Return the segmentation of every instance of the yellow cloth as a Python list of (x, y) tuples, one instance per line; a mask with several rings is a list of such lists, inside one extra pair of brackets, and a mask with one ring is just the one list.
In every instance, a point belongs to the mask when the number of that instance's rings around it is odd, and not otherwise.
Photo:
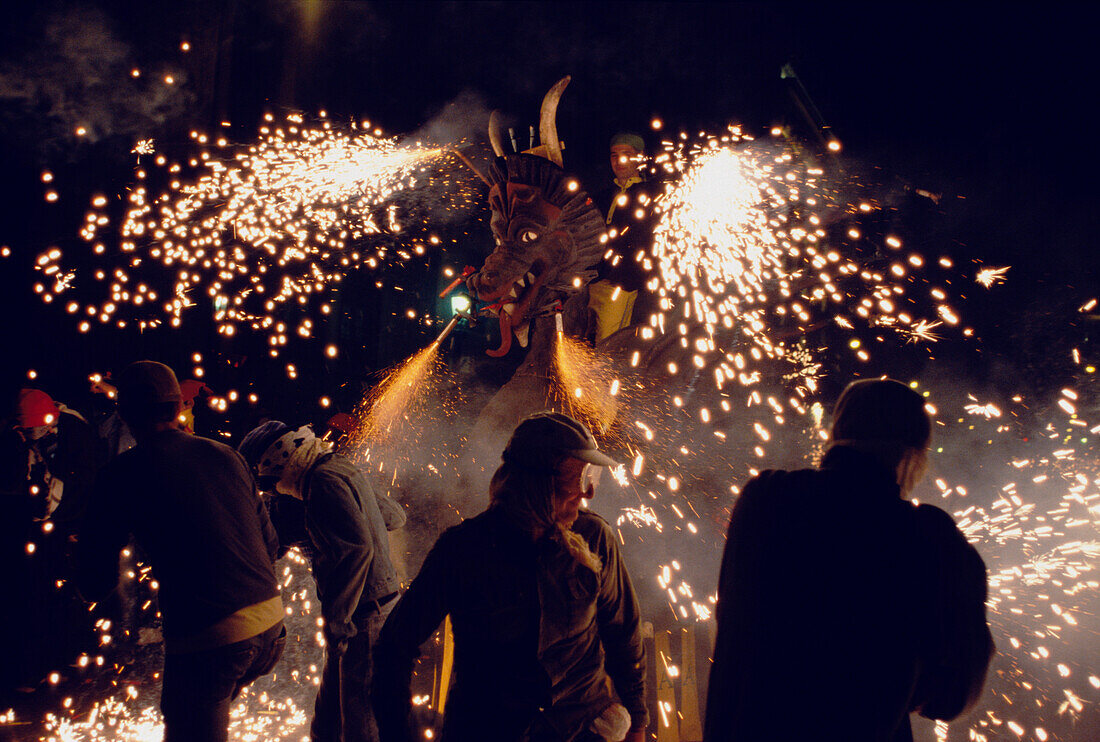
[(282, 602), (278, 595), (267, 600), (244, 607), (224, 618), (197, 634), (173, 640), (166, 647), (167, 652), (177, 654), (204, 651), (224, 646), (253, 637), (269, 629), (282, 619), (284, 614)]
[(643, 182), (641, 176), (634, 176), (623, 182), (615, 177), (614, 182), (619, 188), (619, 192), (612, 198), (610, 207), (605, 220), (605, 224), (610, 224), (618, 203), (619, 196), (625, 193), (632, 185)]
[(607, 280), (600, 280), (589, 284), (589, 309), (596, 315), (596, 343), (617, 331), (630, 325), (637, 291), (626, 291)]

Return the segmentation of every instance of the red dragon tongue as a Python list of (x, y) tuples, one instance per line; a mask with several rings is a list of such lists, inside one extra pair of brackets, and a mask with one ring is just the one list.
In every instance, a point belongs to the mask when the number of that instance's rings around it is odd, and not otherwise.
[(502, 307), (498, 311), (498, 315), (501, 337), (501, 343), (500, 347), (494, 350), (487, 350), (486, 354), (492, 357), (501, 357), (507, 354), (510, 350), (512, 342), (512, 318)]

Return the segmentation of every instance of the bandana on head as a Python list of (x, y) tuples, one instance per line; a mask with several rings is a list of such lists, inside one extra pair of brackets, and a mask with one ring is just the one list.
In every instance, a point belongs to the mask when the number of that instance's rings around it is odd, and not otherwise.
[(278, 477), (277, 491), (302, 499), (301, 485), (306, 474), (319, 457), (331, 451), (332, 444), (317, 438), (310, 427), (306, 425), (284, 434), (271, 444), (264, 453), (257, 467), (258, 476)]

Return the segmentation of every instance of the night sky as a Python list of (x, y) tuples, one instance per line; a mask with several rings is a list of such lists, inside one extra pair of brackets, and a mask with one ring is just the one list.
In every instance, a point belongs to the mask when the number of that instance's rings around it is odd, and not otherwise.
[[(796, 136), (812, 142), (816, 134), (794, 104), (779, 68), (790, 62), (825, 121), (844, 145), (843, 166), (869, 181), (942, 193), (943, 199), (907, 238), (911, 244), (996, 266), (1012, 265), (1009, 283), (967, 307), (993, 355), (1018, 346), (1021, 321), (1029, 338), (1058, 330), (1068, 313), (1096, 287), (1100, 260), (1090, 238), (1097, 230), (1094, 184), (1088, 26), (1072, 8), (1023, 13), (1014, 10), (939, 6), (811, 7), (789, 4), (263, 2), (259, 0), (187, 3), (21, 4), (0, 37), (0, 150), (7, 162), (0, 242), (14, 249), (4, 268), (4, 315), (21, 317), (5, 330), (5, 344), (23, 353), (45, 333), (74, 344), (57, 312), (32, 299), (27, 267), (48, 244), (73, 242), (89, 191), (119, 189), (129, 179), (134, 141), (153, 135), (163, 147), (184, 141), (191, 126), (211, 130), (227, 119), (237, 141), (249, 141), (263, 112), (326, 109), (334, 118), (368, 118), (392, 133), (424, 133), (423, 124), (442, 115), (445, 135), (482, 138), (489, 109), (499, 108), (523, 129), (535, 121), (542, 94), (559, 76), (574, 76), (559, 110), (559, 134), (566, 143), (566, 165), (597, 191), (607, 181), (606, 142), (619, 129), (646, 130), (653, 115), (665, 121), (665, 133), (719, 131), (732, 121), (762, 135), (775, 123), (788, 124)], [(125, 77), (133, 65), (150, 75), (167, 70), (180, 79), (174, 88), (155, 97)], [(58, 172), (63, 201), (46, 206), (38, 176), (45, 167)], [(20, 367), (50, 363), (31, 351)], [(88, 136), (74, 136), (77, 124), (95, 121)]]
[[(961, 264), (1012, 265), (1007, 284), (991, 292), (971, 291), (965, 310), (996, 362), (1046, 375), (1049, 345), (1061, 341), (1076, 308), (1100, 286), (1096, 209), (1092, 39), (1089, 26), (1074, 8), (1045, 8), (1040, 12), (933, 5), (838, 7), (790, 4), (628, 3), (401, 3), (202, 0), (198, 2), (22, 3), (9, 8), (0, 35), (0, 162), (4, 163), (0, 242), (14, 253), (0, 263), (4, 323), (0, 343), (9, 350), (5, 389), (29, 368), (58, 371), (52, 382), (70, 385), (71, 363), (58, 363), (60, 349), (84, 366), (102, 365), (105, 347), (126, 359), (142, 352), (185, 352), (196, 338), (166, 333), (136, 341), (131, 334), (79, 336), (57, 306), (45, 307), (32, 294), (34, 256), (55, 243), (72, 256), (87, 248), (76, 236), (90, 193), (120, 194), (132, 180), (134, 142), (153, 136), (161, 149), (177, 154), (186, 150), (188, 130), (225, 131), (237, 142), (253, 141), (262, 114), (326, 109), (334, 120), (370, 119), (390, 133), (484, 140), (488, 111), (497, 107), (522, 130), (535, 121), (541, 96), (561, 75), (573, 75), (557, 116), (567, 164), (593, 192), (607, 184), (606, 144), (617, 129), (646, 130), (653, 115), (665, 121), (664, 134), (720, 130), (733, 121), (762, 136), (773, 124), (787, 124), (797, 138), (813, 143), (816, 134), (794, 104), (780, 68), (789, 62), (844, 150), (841, 161), (846, 171), (891, 193), (909, 186), (943, 194), (938, 204), (918, 203), (919, 216), (904, 224), (906, 243), (930, 254), (951, 253)], [(47, 205), (40, 173), (55, 172), (60, 201)], [(1087, 324), (1069, 332), (1078, 344), (1091, 332)], [(173, 74), (176, 85), (154, 84), (164, 74)], [(144, 72), (140, 82), (129, 78), (135, 66)], [(383, 365), (401, 357), (371, 359)]]

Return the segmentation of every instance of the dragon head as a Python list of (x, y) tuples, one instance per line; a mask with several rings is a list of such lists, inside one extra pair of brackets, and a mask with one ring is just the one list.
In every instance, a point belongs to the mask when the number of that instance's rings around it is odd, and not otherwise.
[(490, 137), (496, 156), (484, 177), (489, 185), (490, 225), (496, 245), (480, 269), (468, 279), (468, 285), (480, 301), (488, 302), (499, 318), (503, 345), (489, 354), (499, 356), (508, 352), (513, 334), (525, 346), (531, 321), (575, 293), (596, 276), (594, 266), (599, 262), (603, 247), (605, 225), (590, 197), (561, 167), (561, 151), (554, 122), (558, 100), (569, 80), (568, 76), (554, 86), (543, 101), (540, 132), (543, 145), (525, 153), (504, 153), (496, 113), (490, 120)]

